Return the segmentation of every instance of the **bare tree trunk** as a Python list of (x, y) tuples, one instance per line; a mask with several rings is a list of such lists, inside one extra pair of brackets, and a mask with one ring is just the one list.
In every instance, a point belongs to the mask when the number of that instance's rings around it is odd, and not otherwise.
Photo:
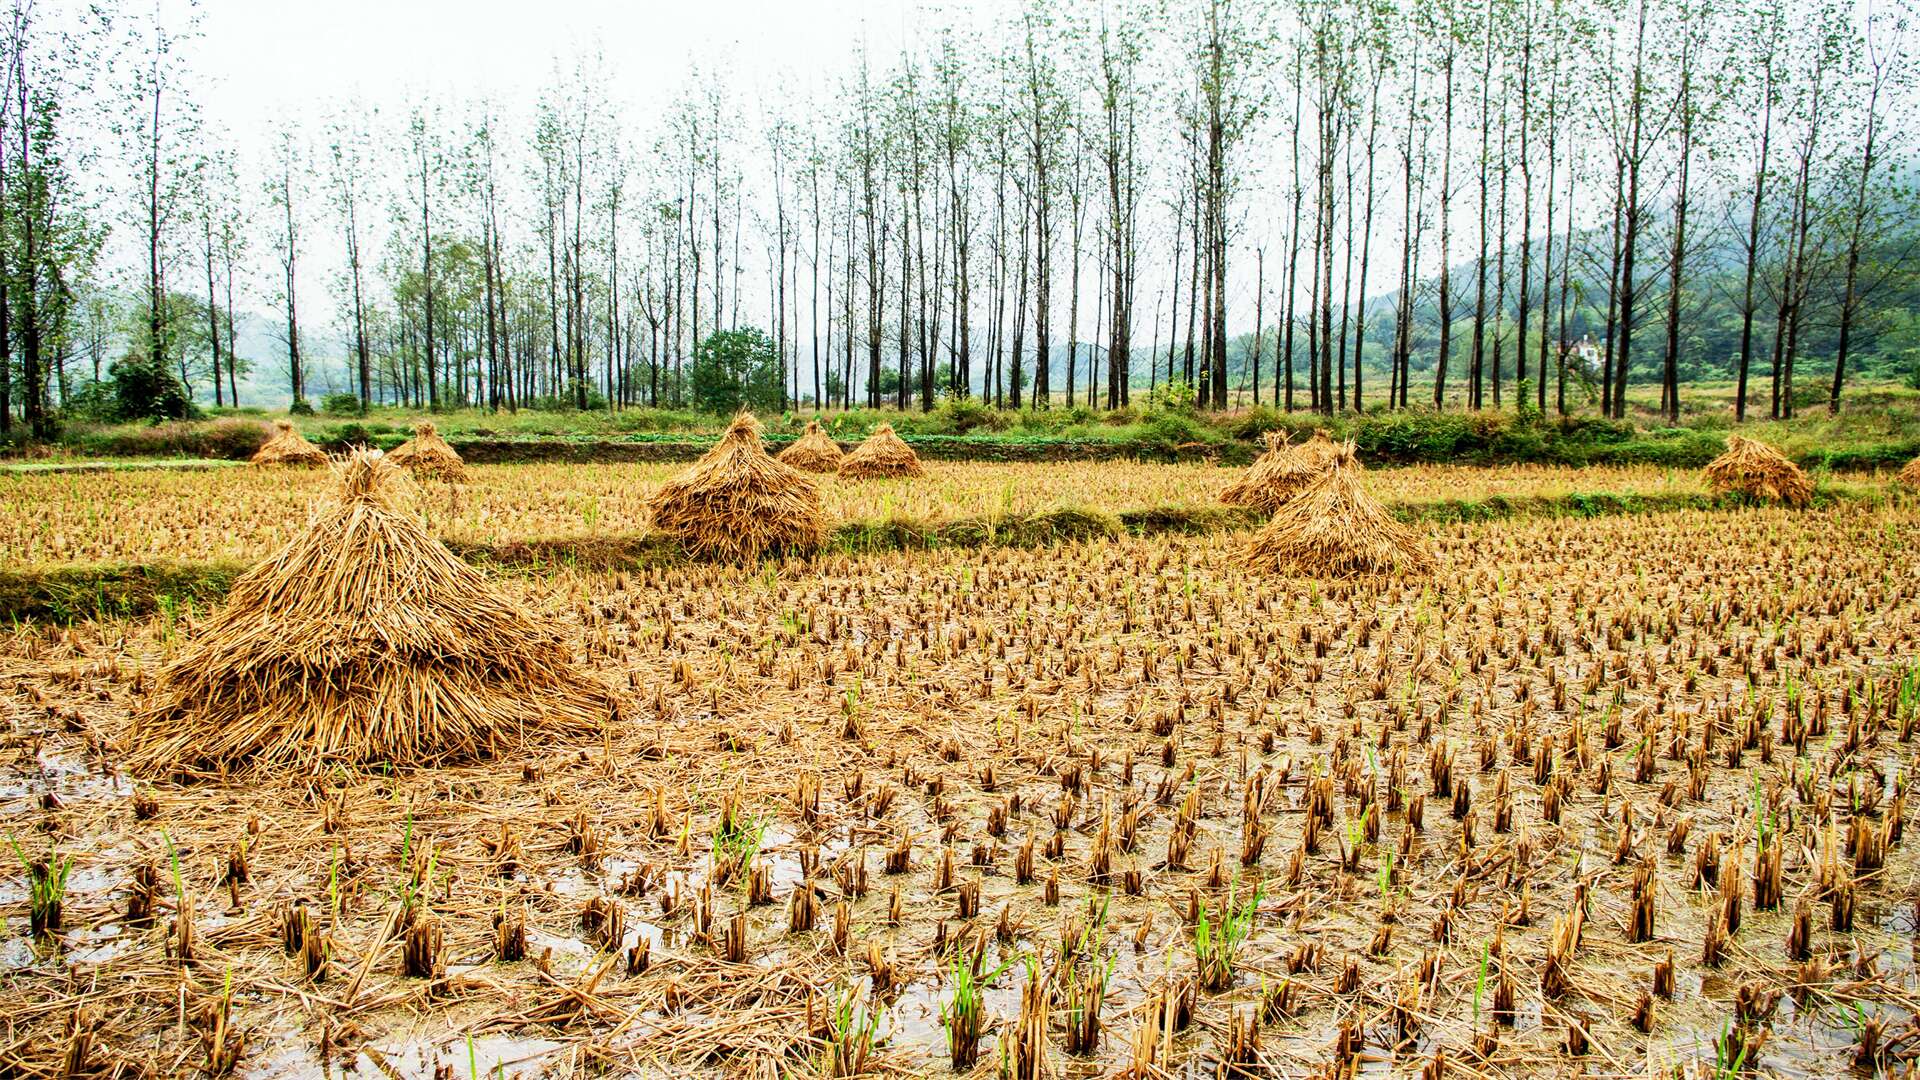
[(1890, 75), (1893, 58), (1869, 42), (1868, 61), (1871, 71), (1869, 96), (1865, 106), (1866, 122), (1848, 238), (1833, 379), (1828, 402), (1829, 414), (1839, 411), (1854, 327), (1857, 321), (1860, 303), (1859, 270), (1869, 203), (1870, 181), (1876, 161), (1878, 129), (1878, 102)]

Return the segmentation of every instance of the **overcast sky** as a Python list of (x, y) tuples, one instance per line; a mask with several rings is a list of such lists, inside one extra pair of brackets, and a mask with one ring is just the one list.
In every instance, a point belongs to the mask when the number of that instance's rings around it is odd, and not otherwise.
[(844, 71), (841, 62), (864, 39), (877, 51), (890, 54), (912, 30), (916, 7), (901, 0), (546, 0), (200, 0), (201, 39), (191, 50), (205, 105), (243, 141), (259, 138), (278, 114), (310, 115), (314, 104), (356, 94), (364, 101), (400, 109), (424, 90), (445, 101), (488, 96), (510, 108), (530, 100), (549, 79), (556, 60), (602, 50), (613, 84), (606, 89), (614, 101), (630, 109), (663, 109), (695, 60), (707, 68), (724, 56), (735, 79), (759, 93)]

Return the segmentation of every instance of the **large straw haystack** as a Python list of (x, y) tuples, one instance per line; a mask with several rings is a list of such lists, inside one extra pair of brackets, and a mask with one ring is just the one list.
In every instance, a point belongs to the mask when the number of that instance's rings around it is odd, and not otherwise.
[(1325, 457), (1317, 454), (1310, 456), (1305, 446), (1298, 448), (1289, 446), (1285, 431), (1268, 434), (1268, 448), (1239, 478), (1222, 492), (1221, 501), (1229, 505), (1246, 506), (1271, 515), (1308, 485), (1324, 466)]
[(339, 500), (313, 520), (303, 535), (235, 581), (227, 602), (180, 657), (165, 667), (136, 721), (134, 763), (145, 771), (202, 769), (244, 764), (317, 770), (338, 764), (425, 767), (492, 756), (561, 735), (590, 733), (615, 715), (607, 690), (574, 668), (560, 632), (496, 592), (481, 573), (450, 552), (399, 504), (400, 471), (375, 450), (361, 450), (338, 465)]
[(327, 464), (326, 453), (302, 436), (289, 420), (276, 420), (274, 424), (274, 432), (250, 459), (253, 465), (320, 466)]
[(803, 552), (819, 547), (827, 532), (818, 485), (809, 475), (768, 455), (762, 445), (759, 423), (744, 411), (735, 418), (719, 442), (687, 470), (667, 483), (649, 500), (655, 527), (678, 537), (695, 556), (748, 562), (770, 551)]
[(1898, 474), (1898, 482), (1910, 488), (1920, 489), (1920, 456), (1916, 456), (1905, 465)]
[(802, 436), (784, 448), (776, 455), (777, 459), (793, 467), (813, 472), (833, 473), (838, 471), (846, 455), (837, 443), (826, 433), (817, 420), (810, 420)]
[(1706, 466), (1704, 472), (1711, 490), (1717, 494), (1739, 494), (1761, 500), (1782, 502), (1791, 506), (1803, 506), (1812, 499), (1814, 485), (1801, 468), (1774, 448), (1761, 442), (1735, 434), (1729, 436), (1726, 451)]
[(464, 463), (458, 454), (438, 433), (435, 425), (430, 421), (422, 421), (416, 424), (414, 437), (393, 450), (387, 457), (390, 463), (408, 470), (417, 476), (431, 477), (452, 482), (464, 481), (466, 477)]
[(840, 475), (859, 478), (882, 477), (920, 477), (925, 471), (913, 449), (896, 434), (890, 424), (882, 423), (867, 439), (846, 456), (839, 469)]
[(1253, 568), (1309, 575), (1346, 577), (1364, 574), (1431, 571), (1434, 562), (1422, 536), (1395, 519), (1387, 508), (1366, 491), (1352, 441), (1334, 446), (1324, 467), (1302, 491), (1285, 503), (1254, 536), (1246, 552), (1246, 560)]

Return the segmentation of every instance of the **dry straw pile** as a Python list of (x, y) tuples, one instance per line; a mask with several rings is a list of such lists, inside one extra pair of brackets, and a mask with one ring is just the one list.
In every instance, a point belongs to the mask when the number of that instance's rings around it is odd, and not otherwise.
[(1222, 492), (1221, 501), (1229, 505), (1247, 506), (1269, 514), (1275, 512), (1308, 486), (1324, 468), (1327, 460), (1326, 448), (1332, 446), (1321, 432), (1314, 440), (1298, 448), (1288, 445), (1286, 432), (1268, 434), (1268, 448), (1241, 477)]
[(452, 482), (460, 482), (466, 479), (464, 463), (458, 454), (438, 433), (435, 425), (430, 421), (422, 421), (416, 424), (414, 437), (393, 450), (387, 457), (390, 463), (406, 469), (417, 476), (434, 478)]
[(317, 516), (302, 536), (236, 581), (227, 602), (180, 657), (167, 665), (134, 722), (134, 764), (147, 773), (204, 770), (245, 763), (316, 771), (337, 764), (424, 767), (484, 758), (561, 735), (590, 733), (616, 715), (606, 689), (575, 669), (559, 630), (529, 616), (522, 605), (497, 595), (482, 574), (450, 552), (398, 503), (401, 473), (376, 450), (361, 450), (340, 463), (338, 503)]
[(1812, 499), (1814, 485), (1802, 469), (1774, 448), (1761, 442), (1735, 434), (1729, 436), (1726, 451), (1707, 465), (1704, 471), (1710, 488), (1715, 494), (1738, 494), (1761, 500), (1782, 502), (1791, 506), (1804, 506)]
[(1365, 574), (1427, 572), (1433, 568), (1433, 559), (1421, 535), (1394, 519), (1386, 507), (1366, 491), (1352, 441), (1332, 447), (1325, 464), (1311, 482), (1277, 511), (1255, 535), (1246, 551), (1246, 562), (1256, 569), (1335, 577), (1348, 577)]
[(839, 469), (840, 475), (859, 478), (918, 477), (924, 475), (924, 470), (914, 450), (896, 434), (890, 424), (882, 423), (867, 439), (846, 456)]
[(1898, 474), (1898, 481), (1908, 487), (1920, 490), (1920, 456), (1916, 456), (1905, 465)]
[(810, 420), (807, 425), (803, 435), (776, 454), (778, 460), (796, 468), (812, 472), (833, 473), (838, 472), (846, 455), (837, 443), (826, 433), (817, 420)]
[(250, 459), (252, 464), (267, 466), (321, 466), (327, 463), (326, 453), (302, 436), (289, 420), (276, 420), (274, 424), (274, 432)]
[(655, 527), (679, 538), (694, 556), (747, 562), (773, 551), (801, 553), (821, 546), (827, 532), (819, 489), (812, 477), (768, 455), (761, 442), (760, 426), (750, 413), (737, 415), (719, 442), (687, 470), (664, 485), (648, 502)]

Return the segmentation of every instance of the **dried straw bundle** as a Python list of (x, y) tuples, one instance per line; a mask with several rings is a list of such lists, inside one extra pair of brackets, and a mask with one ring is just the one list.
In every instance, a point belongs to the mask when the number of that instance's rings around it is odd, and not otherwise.
[(1774, 448), (1761, 442), (1735, 434), (1729, 436), (1726, 451), (1706, 466), (1705, 475), (1711, 490), (1718, 494), (1736, 493), (1763, 500), (1783, 502), (1791, 506), (1803, 506), (1812, 499), (1813, 484), (1802, 469)]
[(437, 432), (436, 426), (430, 421), (422, 421), (416, 424), (414, 437), (393, 450), (387, 457), (390, 463), (408, 470), (417, 476), (431, 477), (451, 482), (463, 482), (466, 478), (464, 463), (458, 454)]
[(1241, 477), (1222, 492), (1221, 501), (1229, 505), (1252, 507), (1269, 514), (1276, 511), (1307, 486), (1325, 466), (1324, 457), (1316, 454), (1310, 457), (1305, 447), (1297, 448), (1288, 445), (1286, 432), (1268, 434), (1268, 448)]
[(846, 456), (839, 469), (840, 475), (859, 478), (882, 477), (918, 477), (924, 475), (924, 469), (912, 448), (896, 435), (890, 424), (884, 422), (864, 441)]
[(1920, 489), (1920, 456), (1916, 456), (1903, 467), (1897, 476), (1898, 482), (1910, 488)]
[(678, 537), (695, 556), (749, 562), (770, 551), (808, 552), (822, 545), (827, 531), (818, 486), (809, 475), (768, 455), (762, 446), (759, 423), (744, 411), (735, 418), (718, 444), (684, 472), (668, 482), (649, 500), (655, 527)]
[(275, 420), (274, 432), (250, 459), (252, 464), (266, 466), (321, 466), (327, 463), (327, 455), (297, 431), (289, 420)]
[(1322, 468), (1334, 457), (1338, 448), (1331, 438), (1329, 431), (1324, 428), (1317, 428), (1311, 438), (1296, 451), (1303, 461), (1316, 468)]
[(833, 473), (838, 471), (846, 455), (835, 441), (825, 433), (817, 420), (809, 421), (802, 436), (776, 454), (778, 460), (796, 468), (812, 472)]
[(1333, 447), (1326, 464), (1303, 491), (1287, 502), (1254, 536), (1246, 552), (1246, 563), (1257, 569), (1347, 578), (1361, 574), (1432, 571), (1433, 559), (1421, 535), (1394, 519), (1386, 508), (1365, 490), (1352, 441)]
[(608, 692), (574, 668), (560, 633), (494, 592), (481, 573), (451, 553), (395, 501), (401, 473), (376, 450), (361, 450), (339, 464), (339, 502), (315, 517), (305, 534), (234, 582), (228, 601), (184, 653), (159, 673), (154, 693), (136, 716), (134, 765), (144, 772), (166, 772), (244, 763), (315, 771), (335, 764), (432, 766), (496, 755), (509, 748), (597, 729), (616, 713)]

